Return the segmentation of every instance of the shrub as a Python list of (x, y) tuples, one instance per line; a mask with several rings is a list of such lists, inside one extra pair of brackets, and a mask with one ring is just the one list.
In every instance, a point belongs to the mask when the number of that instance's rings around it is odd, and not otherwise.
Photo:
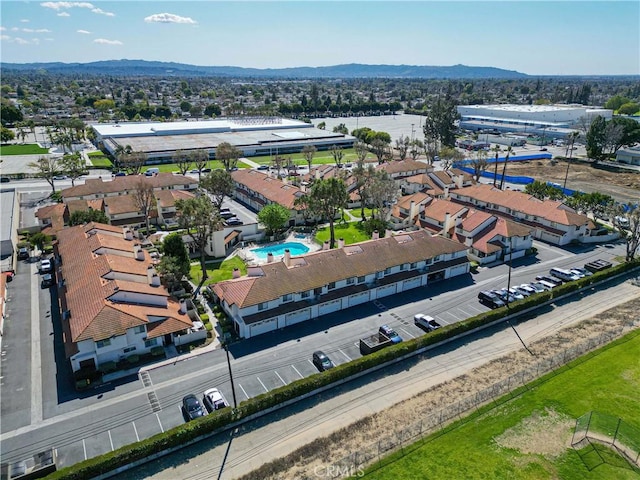
[(200, 318), (203, 323), (208, 323), (209, 321), (209, 315), (205, 313), (204, 313), (200, 315)]
[(108, 361), (101, 364), (100, 369), (101, 372), (105, 373), (109, 373), (113, 372), (117, 370), (117, 366), (116, 362), (112, 361)]
[(139, 362), (139, 355), (134, 354), (127, 357), (126, 356), (126, 360), (129, 364), (133, 365)]
[(164, 347), (160, 346), (154, 346), (150, 351), (151, 355), (154, 357), (164, 356), (165, 354), (165, 352)]

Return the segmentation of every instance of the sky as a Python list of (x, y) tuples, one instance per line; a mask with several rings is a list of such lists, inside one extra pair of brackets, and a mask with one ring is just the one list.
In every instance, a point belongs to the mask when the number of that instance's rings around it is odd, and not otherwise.
[(184, 63), (197, 65), (266, 68), (339, 65), (348, 63), (445, 66), (458, 64), (497, 67), (534, 75), (640, 75), (640, 1), (495, 1), (257, 1), (149, 1), (145, 0), (74, 2), (1, 0), (0, 5), (0, 60), (11, 63), (52, 62), (89, 62), (101, 60), (136, 59)]

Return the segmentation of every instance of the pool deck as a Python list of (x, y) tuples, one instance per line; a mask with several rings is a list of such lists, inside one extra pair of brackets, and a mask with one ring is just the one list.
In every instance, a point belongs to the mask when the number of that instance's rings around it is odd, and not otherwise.
[[(308, 253), (312, 253), (321, 249), (321, 246), (317, 244), (310, 234), (291, 233), (285, 240), (267, 243), (259, 245), (255, 244), (248, 245), (237, 252), (238, 255), (249, 265), (259, 265), (266, 264), (267, 260), (258, 257), (251, 252), (252, 249), (265, 247), (291, 242), (301, 243), (309, 248)], [(279, 261), (282, 257), (282, 255), (274, 255), (274, 260)], [(294, 257), (297, 255), (291, 255)]]

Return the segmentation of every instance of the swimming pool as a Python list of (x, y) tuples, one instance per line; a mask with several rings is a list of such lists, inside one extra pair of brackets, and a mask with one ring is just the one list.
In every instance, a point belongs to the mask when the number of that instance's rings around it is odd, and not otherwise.
[(309, 247), (299, 242), (286, 242), (284, 243), (276, 244), (268, 246), (251, 249), (250, 252), (256, 257), (261, 260), (266, 260), (268, 253), (272, 253), (275, 257), (284, 255), (284, 250), (288, 248), (292, 256), (298, 256), (309, 252)]

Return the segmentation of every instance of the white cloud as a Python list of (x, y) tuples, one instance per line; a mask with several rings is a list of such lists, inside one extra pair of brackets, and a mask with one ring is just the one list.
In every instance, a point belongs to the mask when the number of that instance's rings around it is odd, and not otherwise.
[(51, 31), (47, 29), (39, 29), (23, 28), (22, 31), (26, 33), (51, 33)]
[(84, 34), (91, 34), (91, 32), (86, 30), (77, 30), (77, 33)]
[(123, 45), (123, 43), (121, 41), (117, 40), (111, 40), (100, 38), (94, 40), (94, 43), (109, 45)]
[(51, 33), (51, 31), (47, 29), (37, 29), (36, 28), (35, 33)]
[(12, 38), (9, 35), (3, 34), (1, 35), (0, 36), (0, 40), (6, 40), (8, 41)]
[(4, 31), (7, 29), (3, 26), (0, 26), (0, 31)]
[(166, 13), (159, 13), (147, 17), (143, 20), (148, 23), (167, 23), (190, 24), (196, 24), (198, 23), (189, 17), (182, 17), (174, 14)]
[(15, 37), (12, 41), (20, 45), (27, 45), (31, 43), (27, 40), (19, 37)]
[(17, 27), (13, 27), (12, 26), (11, 31), (18, 31), (21, 30)]
[(28, 23), (31, 21), (28, 19), (21, 19), (20, 22), (23, 23)]
[(57, 16), (62, 17), (70, 17), (70, 14), (67, 12), (63, 12), (65, 11), (58, 13)]
[[(95, 6), (91, 3), (87, 2), (71, 2), (61, 1), (59, 2), (42, 2), (40, 5), (45, 8), (49, 8), (56, 11), (64, 10), (74, 8), (85, 8), (90, 9), (94, 13), (112, 17), (116, 15), (111, 12), (107, 12)], [(62, 12), (57, 14), (60, 16), (69, 16), (69, 14), (63, 15), (61, 14), (67, 12)]]

